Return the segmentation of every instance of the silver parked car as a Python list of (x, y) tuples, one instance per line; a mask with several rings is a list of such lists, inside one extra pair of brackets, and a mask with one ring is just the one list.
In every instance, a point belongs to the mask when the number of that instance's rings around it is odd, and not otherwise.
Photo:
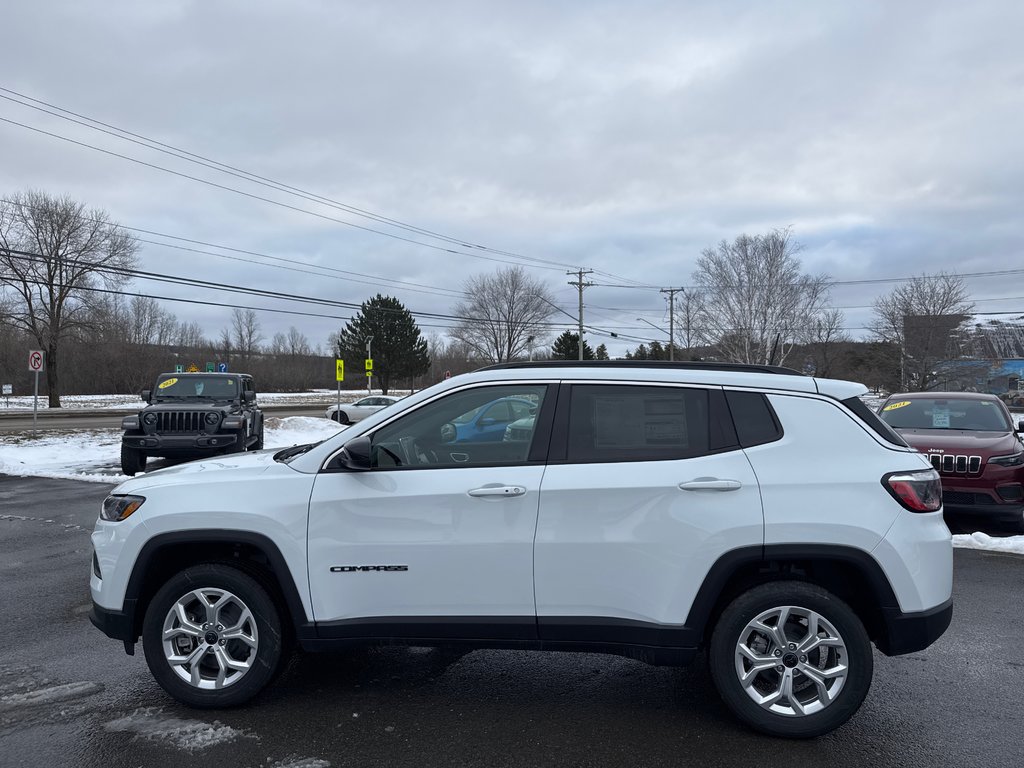
[(361, 420), (373, 413), (399, 401), (399, 397), (383, 395), (365, 397), (352, 403), (341, 404), (340, 409), (337, 404), (332, 405), (326, 409), (325, 414), (326, 418), (334, 420), (341, 424), (350, 424)]

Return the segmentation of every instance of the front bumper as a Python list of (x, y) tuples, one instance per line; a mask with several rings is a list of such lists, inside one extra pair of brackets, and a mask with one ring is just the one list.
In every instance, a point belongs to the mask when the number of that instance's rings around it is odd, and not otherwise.
[(125, 600), (124, 610), (120, 611), (103, 608), (94, 601), (89, 616), (91, 623), (110, 638), (120, 640), (124, 643), (125, 651), (130, 655), (134, 655), (134, 645), (138, 638), (138, 634), (135, 627), (135, 617), (136, 599)]
[(944, 502), (943, 507), (945, 515), (989, 521), (994, 523), (1024, 525), (1024, 504), (1018, 503), (996, 504), (997, 503), (969, 504), (948, 503)]
[(951, 598), (940, 605), (925, 611), (910, 613), (904, 613), (897, 608), (882, 608), (882, 616), (886, 630), (883, 637), (879, 638), (875, 645), (886, 655), (892, 656), (910, 653), (924, 649), (937, 640), (947, 630), (952, 618), (953, 607)]
[(217, 451), (236, 446), (239, 440), (239, 435), (235, 433), (216, 433), (218, 434), (182, 435), (169, 436), (165, 435), (124, 435), (121, 440), (124, 446), (159, 455), (161, 451)]

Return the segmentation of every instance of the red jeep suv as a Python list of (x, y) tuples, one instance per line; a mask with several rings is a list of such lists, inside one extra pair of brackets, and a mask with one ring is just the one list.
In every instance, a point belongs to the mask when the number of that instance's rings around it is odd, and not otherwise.
[(1024, 532), (1024, 447), (1018, 434), (1021, 425), (1014, 425), (1010, 412), (995, 395), (972, 393), (919, 392), (891, 395), (879, 410), (879, 415), (912, 446), (927, 456), (941, 476), (944, 508), (949, 517), (970, 518), (1012, 528), (1017, 532)]

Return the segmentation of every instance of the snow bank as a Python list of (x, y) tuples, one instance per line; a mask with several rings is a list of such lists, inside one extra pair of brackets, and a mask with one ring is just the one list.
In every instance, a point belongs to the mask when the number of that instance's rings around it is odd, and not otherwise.
[(1018, 554), (1024, 555), (1024, 535), (1020, 535), (1005, 537), (993, 537), (980, 532), (969, 534), (960, 534), (952, 536), (954, 547)]
[[(118, 483), (128, 479), (120, 470), (121, 430), (96, 430), (42, 433), (37, 437), (22, 435), (0, 435), (0, 474), (75, 480), (105, 483)], [(298, 444), (320, 441), (336, 434), (342, 429), (337, 423), (320, 417), (293, 417), (281, 418), (267, 417), (265, 429), (265, 448), (278, 449)]]
[[(105, 394), (101, 395), (65, 395), (60, 398), (63, 410), (73, 411), (98, 409), (132, 411), (140, 410), (144, 405), (138, 394)], [(323, 405), (324, 407), (337, 402), (337, 390), (319, 389), (305, 392), (289, 393), (259, 393), (257, 397), (259, 403), (265, 405), (285, 406), (290, 405)], [(0, 414), (7, 412), (31, 412), (33, 408), (33, 395), (17, 395), (6, 398), (0, 395)], [(343, 403), (351, 403), (366, 396), (365, 390), (342, 390), (341, 397)], [(39, 411), (48, 410), (46, 395), (41, 394), (39, 400)], [(404, 396), (410, 393), (407, 389), (389, 392), (397, 396)], [(380, 390), (375, 390), (374, 394), (380, 394)]]

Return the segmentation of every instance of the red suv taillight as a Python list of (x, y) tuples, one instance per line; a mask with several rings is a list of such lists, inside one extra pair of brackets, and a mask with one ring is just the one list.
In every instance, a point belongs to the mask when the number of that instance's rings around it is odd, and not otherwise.
[(905, 508), (913, 512), (933, 512), (939, 510), (942, 505), (942, 490), (940, 476), (934, 469), (917, 471), (888, 473), (882, 479), (882, 484), (896, 500), (900, 502)]

